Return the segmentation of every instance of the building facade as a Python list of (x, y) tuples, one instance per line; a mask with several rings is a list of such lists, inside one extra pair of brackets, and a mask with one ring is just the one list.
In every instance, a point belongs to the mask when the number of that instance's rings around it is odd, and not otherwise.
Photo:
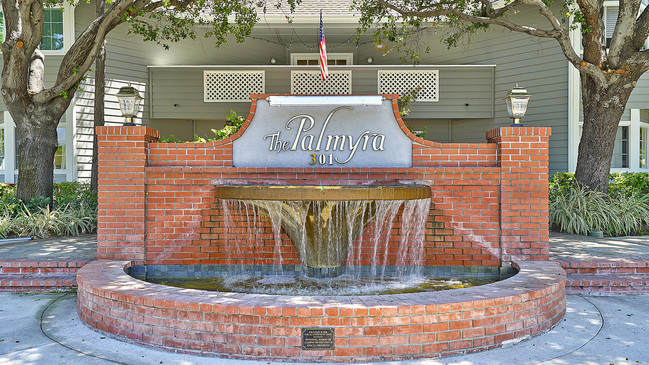
[[(128, 33), (128, 25), (122, 25), (109, 34), (107, 43), (106, 96), (106, 124), (123, 124), (115, 95), (120, 87), (132, 84), (144, 97), (143, 108), (136, 122), (160, 130), (162, 135), (191, 140), (196, 135), (210, 137), (212, 129), (221, 129), (230, 110), (246, 116), (250, 105), (249, 95), (255, 93), (280, 94), (358, 94), (405, 93), (419, 88), (418, 99), (407, 106), (411, 110), (405, 119), (411, 130), (426, 130), (426, 138), (438, 142), (484, 142), (486, 130), (511, 124), (502, 99), (517, 82), (532, 94), (527, 115), (522, 122), (527, 126), (553, 128), (550, 143), (550, 172), (574, 171), (581, 126), (579, 75), (564, 57), (555, 41), (536, 38), (496, 27), (489, 31), (464, 38), (457, 47), (449, 49), (438, 38), (446, 29), (434, 26), (420, 35), (419, 43), (431, 49), (416, 66), (400, 61), (401, 54), (391, 52), (389, 43), (376, 44), (368, 34), (356, 38), (357, 15), (348, 11), (349, 3), (305, 0), (294, 15), (273, 9), (262, 15), (252, 34), (241, 44), (233, 40), (218, 48), (207, 38), (180, 41), (167, 50), (154, 42), (143, 42), (141, 37)], [(92, 151), (94, 84), (91, 71), (58, 127), (60, 147), (55, 160), (55, 181), (89, 180)], [(649, 75), (638, 81), (619, 126), (612, 166), (614, 171), (649, 171), (647, 164), (649, 137)], [(95, 16), (95, 4), (82, 3), (75, 7), (63, 4), (64, 10), (50, 9), (46, 15), (43, 48), (46, 59), (46, 84), (53, 82), (64, 53)], [(16, 149), (14, 123), (0, 100), (0, 182), (12, 183), (16, 181)], [(322, 8), (328, 50), (330, 76), (324, 84), (320, 79), (318, 65), (319, 15)], [(617, 1), (606, 1), (607, 31), (611, 33), (617, 14)], [(515, 16), (535, 21), (536, 13), (523, 11)], [(577, 32), (573, 38), (578, 47)]]

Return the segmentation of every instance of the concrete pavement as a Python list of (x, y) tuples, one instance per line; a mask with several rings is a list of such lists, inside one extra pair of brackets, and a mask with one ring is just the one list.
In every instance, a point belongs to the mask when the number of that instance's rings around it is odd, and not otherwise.
[[(196, 356), (171, 353), (116, 340), (93, 330), (81, 323), (76, 314), (76, 295), (72, 293), (22, 294), (0, 293), (0, 364), (15, 365), (40, 364), (163, 364), (191, 365), (196, 364), (252, 365), (260, 364), (281, 364), (264, 361), (249, 361)], [(607, 297), (568, 296), (567, 313), (563, 321), (552, 330), (533, 339), (490, 351), (448, 358), (382, 362), (382, 364), (430, 365), (447, 364), (459, 365), (488, 364), (536, 364), (553, 365), (576, 364), (649, 364), (649, 295)]]

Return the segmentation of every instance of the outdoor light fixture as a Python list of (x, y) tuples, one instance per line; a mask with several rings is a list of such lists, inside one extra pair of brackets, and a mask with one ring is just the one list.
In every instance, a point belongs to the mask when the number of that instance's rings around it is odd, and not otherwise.
[(523, 126), (520, 122), (521, 118), (525, 116), (527, 109), (528, 103), (531, 96), (528, 93), (526, 89), (519, 87), (517, 83), (514, 88), (510, 90), (503, 100), (506, 102), (507, 110), (508, 114), (513, 120), (512, 126)]
[(270, 58), (270, 63), (272, 64), (276, 64), (277, 61), (275, 61), (277, 60), (273, 57)]
[(133, 119), (139, 111), (140, 107), (140, 101), (144, 99), (140, 96), (138, 91), (133, 87), (129, 84), (129, 85), (121, 88), (116, 95), (122, 115), (126, 118), (126, 123), (123, 124), (126, 126), (134, 126)]
[(373, 59), (372, 57), (368, 57), (366, 61), (368, 64), (372, 64), (373, 63)]

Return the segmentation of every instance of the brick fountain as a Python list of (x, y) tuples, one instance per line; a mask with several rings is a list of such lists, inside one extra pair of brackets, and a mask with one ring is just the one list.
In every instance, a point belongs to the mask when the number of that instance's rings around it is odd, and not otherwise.
[[(206, 143), (158, 143), (159, 133), (148, 127), (99, 127), (100, 173), (98, 259), (78, 271), (78, 313), (83, 322), (118, 338), (172, 351), (236, 358), (326, 362), (336, 362), (435, 357), (486, 350), (540, 334), (557, 324), (565, 312), (565, 272), (548, 260), (548, 198), (547, 193), (549, 128), (507, 127), (488, 131), (486, 143), (436, 143), (415, 137), (405, 126), (397, 110), (397, 96), (297, 98), (253, 94), (250, 115), (240, 131), (226, 140)], [(487, 285), (444, 291), (381, 295), (332, 296), (304, 295), (297, 296), (217, 292), (171, 287), (147, 282), (131, 276), (146, 276), (162, 270), (177, 270), (186, 274), (227, 267), (293, 267), (307, 274), (322, 273), (323, 269), (306, 270), (285, 226), (281, 233), (273, 233), (272, 221), (262, 217), (258, 227), (248, 227), (242, 219), (234, 228), (227, 226), (221, 197), (225, 186), (249, 186), (340, 187), (371, 189), (381, 186), (423, 186), (431, 198), (425, 221), (420, 260), (413, 264), (437, 273), (497, 273), (516, 270), (515, 276)], [(404, 233), (399, 223), (382, 233), (382, 250), (368, 256), (373, 227), (361, 224), (348, 249), (358, 253), (356, 266), (367, 266), (377, 259), (394, 266), (399, 260), (396, 251)], [(301, 100), (300, 106), (282, 106), (279, 101)], [(327, 276), (341, 271), (337, 268), (324, 270)], [(407, 220), (400, 209), (395, 221)]]

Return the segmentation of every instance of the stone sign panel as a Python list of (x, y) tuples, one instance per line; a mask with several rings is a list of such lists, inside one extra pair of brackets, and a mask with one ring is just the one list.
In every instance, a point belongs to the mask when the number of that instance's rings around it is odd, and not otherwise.
[(412, 163), (412, 140), (405, 135), (396, 121), (391, 101), (378, 96), (272, 96), (258, 100), (254, 117), (242, 136), (233, 142), (233, 162), (236, 167), (410, 167)]

